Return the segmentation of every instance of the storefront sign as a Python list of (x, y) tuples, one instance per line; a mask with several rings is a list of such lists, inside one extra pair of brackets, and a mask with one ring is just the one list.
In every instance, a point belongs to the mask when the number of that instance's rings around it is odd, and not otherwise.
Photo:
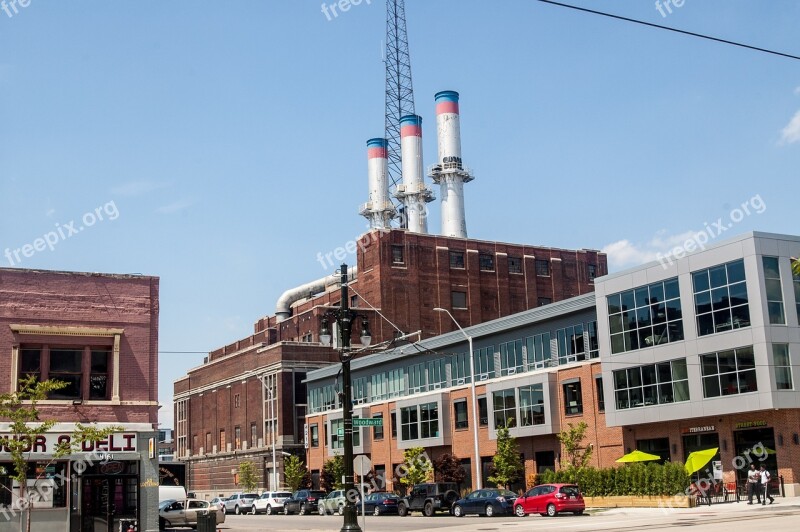
[(737, 429), (741, 429), (757, 427), (762, 427), (767, 426), (767, 422), (763, 420), (758, 421), (752, 421), (742, 422), (736, 423), (735, 428)]
[(690, 427), (682, 429), (682, 433), (686, 434), (706, 432), (714, 432), (716, 429), (714, 425), (709, 425), (711, 426), (706, 426)]
[[(122, 433), (111, 435), (96, 442), (85, 441), (80, 444), (76, 452), (136, 452), (138, 442), (136, 433)], [(48, 434), (36, 436), (31, 443), (31, 438), (23, 438), (28, 443), (23, 451), (28, 452), (46, 454), (54, 454), (57, 450), (57, 446), (61, 444), (69, 444), (73, 434), (48, 433)], [(9, 453), (8, 439), (18, 440), (18, 437), (3, 433), (0, 437), (0, 453)]]

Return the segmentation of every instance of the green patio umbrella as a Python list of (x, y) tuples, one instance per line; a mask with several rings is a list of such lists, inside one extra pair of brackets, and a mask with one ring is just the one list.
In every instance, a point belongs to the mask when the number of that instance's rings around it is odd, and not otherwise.
[(643, 462), (656, 460), (660, 460), (662, 458), (660, 456), (647, 453), (638, 450), (634, 450), (636, 451), (631, 452), (616, 460), (617, 463), (624, 463)]
[(713, 448), (711, 449), (696, 451), (689, 454), (686, 460), (685, 468), (688, 474), (692, 474), (703, 468), (718, 452), (718, 448)]

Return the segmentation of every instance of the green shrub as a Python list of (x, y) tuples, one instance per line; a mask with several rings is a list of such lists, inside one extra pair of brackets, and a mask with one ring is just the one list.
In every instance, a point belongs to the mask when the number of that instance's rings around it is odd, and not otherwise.
[(685, 471), (683, 464), (668, 462), (662, 465), (654, 463), (635, 463), (618, 467), (597, 469), (592, 467), (577, 469), (569, 467), (556, 471), (548, 470), (536, 476), (535, 484), (562, 483), (574, 483), (579, 485), (584, 496), (593, 497), (616, 496), (671, 496), (684, 493), (690, 482), (690, 477)]

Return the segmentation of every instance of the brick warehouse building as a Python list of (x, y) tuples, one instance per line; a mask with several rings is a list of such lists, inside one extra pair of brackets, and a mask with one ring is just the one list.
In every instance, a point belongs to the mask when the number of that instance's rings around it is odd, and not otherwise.
[[(243, 459), (256, 462), (262, 479), (259, 486), (281, 485), (283, 453), (304, 454), (304, 426), (306, 411), (306, 372), (338, 362), (338, 353), (319, 344), (321, 317), (340, 301), (336, 275), (286, 292), (295, 294), (288, 307), (255, 322), (253, 335), (210, 353), (206, 362), (175, 382), (175, 414), (176, 458), (187, 463), (188, 486), (200, 495), (210, 497), (237, 491), (237, 466)], [(396, 331), (369, 307), (376, 308), (405, 333), (420, 331), (422, 339), (451, 331), (456, 327), (431, 309), (437, 306), (449, 307), (462, 324), (476, 324), (593, 291), (593, 278), (608, 272), (605, 254), (589, 250), (576, 251), (411, 233), (403, 230), (372, 231), (364, 235), (356, 248), (357, 278), (351, 282), (351, 305), (369, 317), (373, 343), (393, 338)]]
[[(567, 423), (585, 420), (589, 427), (586, 442), (594, 446), (593, 466), (609, 467), (623, 454), (636, 449), (658, 455), (664, 460), (683, 461), (692, 451), (717, 447), (721, 478), (727, 482), (745, 480), (742, 465), (761, 458), (770, 470), (783, 478), (787, 495), (800, 494), (800, 314), (800, 277), (792, 275), (790, 257), (800, 255), (800, 237), (759, 233), (750, 233), (671, 262), (653, 263), (596, 279), (596, 292), (464, 329), (473, 339), (479, 401), (479, 449), (484, 480), (496, 446), (496, 427), (510, 416), (518, 421), (513, 433), (525, 458), (526, 476), (557, 466), (562, 450), (554, 435)], [(422, 341), (418, 350), (407, 347), (353, 361), (354, 417), (383, 417), (383, 429), (358, 428), (355, 452), (370, 455), (377, 475), (383, 475), (390, 489), (400, 488), (391, 478), (405, 448), (423, 446), (431, 457), (451, 452), (461, 459), (465, 470), (472, 473), (474, 413), (470, 403), (469, 361), (463, 336), (458, 331)], [(308, 374), (308, 464), (316, 483), (325, 460), (341, 451), (341, 407), (334, 392), (335, 366)]]
[[(98, 443), (95, 450), (106, 455), (104, 463), (83, 461), (81, 452), (47, 465), (47, 478), (67, 478), (64, 484), (54, 481), (51, 499), (36, 503), (31, 529), (39, 531), (119, 530), (122, 518), (138, 521), (139, 530), (157, 530), (158, 478), (157, 456), (150, 457), (149, 445), (157, 436), (157, 390), (159, 281), (156, 277), (9, 269), (0, 269), (0, 354), (0, 387), (6, 393), (16, 392), (18, 377), (37, 373), (41, 379), (59, 379), (69, 385), (39, 404), (40, 419), (58, 421), (45, 438), (44, 448), (34, 449), (30, 461), (43, 468), (52, 458), (52, 446), (60, 436), (71, 434), (75, 423), (122, 426), (124, 431)], [(7, 476), (0, 476), (0, 502), (11, 517), (13, 481)], [(15, 518), (0, 520), (0, 530), (15, 530), (20, 526)], [(7, 471), (11, 471), (8, 453), (0, 453), (0, 461)], [(0, 421), (0, 433), (7, 433), (8, 425)]]

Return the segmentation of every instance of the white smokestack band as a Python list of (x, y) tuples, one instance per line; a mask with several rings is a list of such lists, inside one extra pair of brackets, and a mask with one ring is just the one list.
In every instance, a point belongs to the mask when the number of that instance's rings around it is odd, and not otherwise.
[(361, 206), (359, 213), (370, 221), (370, 228), (386, 229), (390, 227), (390, 222), (394, 215), (394, 207), (389, 197), (388, 184), (388, 177), (387, 140), (382, 138), (374, 138), (367, 141), (368, 153), (368, 175), (369, 201)]
[(441, 185), (441, 205), (442, 235), (452, 237), (467, 238), (463, 184), (474, 179), (469, 171), (463, 168), (461, 154), (460, 118), (459, 109), (459, 94), (454, 91), (442, 91), (435, 95), (437, 119), (438, 147), (438, 162), (431, 171), (431, 176), (435, 182)]
[(430, 190), (425, 186), (423, 168), (422, 141), (422, 118), (417, 115), (407, 115), (400, 118), (402, 176), (403, 185), (399, 186), (395, 195), (403, 202), (407, 228), (409, 232), (428, 234), (426, 203), (433, 200), (433, 196)]

